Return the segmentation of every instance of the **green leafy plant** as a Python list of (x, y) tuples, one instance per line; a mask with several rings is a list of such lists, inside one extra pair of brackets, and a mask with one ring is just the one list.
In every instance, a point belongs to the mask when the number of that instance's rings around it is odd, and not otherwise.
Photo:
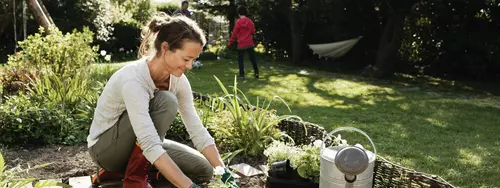
[(274, 141), (269, 147), (265, 149), (264, 154), (268, 159), (268, 165), (270, 166), (272, 163), (280, 161), (289, 160), (290, 162), (290, 166), (297, 171), (298, 174), (303, 178), (308, 179), (312, 181), (317, 183), (319, 182), (320, 168), (320, 146), (316, 145), (311, 145), (295, 146), (278, 141)]
[[(6, 168), (5, 160), (4, 159), (1, 153), (0, 154), (0, 187), (19, 188), (23, 188), (28, 185), (33, 183), (35, 180), (35, 178), (22, 178), (18, 175), (21, 173), (36, 169), (45, 167), (49, 165), (50, 165), (50, 163), (41, 165), (38, 165), (34, 167), (30, 167), (27, 169), (22, 169), (19, 165), (13, 168), (9, 169)], [(49, 180), (47, 181), (41, 182), (37, 182), (34, 187), (37, 188), (48, 187), (53, 186), (70, 187), (69, 185), (53, 181), (54, 180)]]
[(73, 109), (62, 110), (59, 105), (53, 105), (48, 99), (43, 96), (31, 96), (27, 94), (20, 94), (22, 95), (10, 96), (0, 105), (0, 136), (0, 143), (9, 145), (28, 144), (70, 144), (79, 143), (85, 141), (85, 137), (88, 132), (88, 125), (91, 116), (87, 116), (82, 119), (79, 115), (78, 109), (82, 106), (89, 105), (82, 102), (77, 108)]
[(252, 104), (242, 91), (238, 89), (236, 76), (235, 79), (231, 94), (226, 88), (220, 80), (215, 76), (214, 76), (224, 94), (221, 99), (226, 109), (230, 112), (232, 123), (224, 125), (219, 125), (217, 130), (217, 137), (222, 140), (221, 145), (229, 151), (230, 151), (228, 158), (229, 159), (241, 153), (246, 156), (255, 156), (261, 154), (266, 147), (275, 139), (283, 139), (287, 138), (292, 140), (289, 136), (282, 132), (277, 127), (277, 125), (281, 120), (289, 118), (295, 118), (300, 119), (300, 117), (291, 115), (277, 116), (275, 110), (269, 110), (273, 100), (278, 99), (282, 101), (286, 106), (286, 103), (276, 95), (271, 101), (261, 101), (257, 98), (255, 105)]
[(224, 168), (219, 166), (214, 169), (214, 175), (210, 182), (209, 181), (208, 188), (231, 188), (231, 186), (227, 183), (229, 182), (224, 182), (221, 180), (224, 173), (225, 173), (225, 169), (222, 169)]
[(63, 78), (68, 78), (81, 71), (81, 69), (89, 66), (94, 62), (97, 55), (97, 46), (92, 47), (91, 45), (93, 41), (93, 34), (87, 27), (83, 28), (82, 32), (75, 30), (71, 33), (64, 34), (56, 28), (50, 28), (52, 33), (43, 37), (43, 29), (41, 26), (39, 32), (32, 35), (28, 36), (26, 40), (19, 42), (19, 45), (23, 50), (16, 55), (9, 55), (9, 66), (19, 69), (24, 68), (28, 68), (32, 74), (38, 75), (42, 72), (50, 71)]
[(196, 105), (198, 112), (199, 115), (202, 121), (203, 125), (207, 125), (211, 123), (210, 121), (215, 115), (215, 113), (225, 110), (225, 106), (222, 98), (207, 96), (208, 97), (204, 100), (200, 99), (196, 101)]
[(81, 72), (86, 71), (95, 60), (97, 47), (92, 47), (93, 38), (93, 34), (86, 26), (81, 33), (75, 30), (71, 33), (64, 34), (56, 28), (50, 28), (51, 34), (44, 36), (43, 28), (41, 26), (39, 32), (32, 35), (28, 36), (26, 40), (19, 42), (19, 46), (23, 49), (16, 54), (8, 56), (8, 64), (5, 68), (7, 71), (1, 79), (2, 84), (10, 86), (4, 89), (9, 89), (8, 93), (12, 94), (20, 90), (23, 91), (29, 86), (30, 79), (37, 79), (42, 73), (51, 72), (62, 80), (68, 79)]
[(96, 48), (91, 46), (93, 35), (86, 27), (82, 32), (75, 31), (65, 34), (52, 27), (53, 32), (45, 36), (42, 35), (43, 29), (38, 33), (19, 43), (23, 50), (18, 54), (9, 56), (8, 69), (15, 73), (16, 79), (21, 81), (22, 89), (17, 95), (6, 96), (6, 101), (0, 104), (0, 131), (2, 135), (0, 142), (8, 144), (22, 144), (26, 143), (35, 144), (71, 144), (85, 141), (85, 139), (99, 92), (102, 87), (100, 83), (90, 79), (89, 73), (91, 65), (97, 55)]
[(171, 125), (169, 130), (168, 130), (165, 138), (173, 140), (179, 142), (184, 143), (188, 143), (189, 141), (189, 135), (187, 132), (183, 122), (182, 123), (182, 119), (178, 113)]
[[(290, 162), (290, 166), (297, 171), (298, 174), (303, 178), (308, 179), (316, 183), (320, 182), (319, 181), (320, 171), (320, 150), (323, 145), (323, 140), (317, 140), (313, 143), (308, 145), (296, 146), (289, 143), (285, 143), (280, 141), (275, 141), (267, 148), (263, 152), (267, 159), (268, 166), (275, 162), (287, 160), (291, 161)], [(347, 145), (347, 141), (341, 138), (340, 134), (332, 140), (332, 145), (338, 145), (343, 146)]]
[(292, 167), (296, 169), (298, 174), (302, 177), (305, 178), (312, 180), (312, 181), (317, 183), (319, 182), (320, 170), (320, 147), (309, 145), (304, 145), (301, 149), (302, 152), (298, 156), (293, 158), (291, 162)]
[(30, 79), (32, 87), (28, 89), (28, 93), (33, 96), (37, 95), (39, 96), (43, 96), (49, 100), (53, 105), (59, 105), (63, 111), (67, 109), (70, 110), (78, 104), (83, 101), (89, 101), (96, 96), (93, 89), (91, 87), (89, 81), (90, 81), (87, 74), (88, 70), (81, 69), (80, 68), (81, 72), (75, 73), (72, 77), (64, 78), (57, 75), (53, 72), (49, 71), (42, 73), (39, 78), (35, 79)]

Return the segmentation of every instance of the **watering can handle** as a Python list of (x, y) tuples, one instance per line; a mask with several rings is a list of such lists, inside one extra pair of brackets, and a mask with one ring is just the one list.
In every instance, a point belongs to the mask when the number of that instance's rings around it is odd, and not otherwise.
[(324, 146), (323, 148), (324, 143), (325, 145), (326, 139), (331, 138), (332, 135), (337, 132), (346, 130), (350, 130), (355, 131), (362, 134), (363, 135), (369, 140), (373, 148), (373, 150), (375, 157), (377, 156), (376, 149), (374, 144), (370, 137), (364, 132), (362, 130), (352, 127), (340, 127), (328, 133), (324, 139), (322, 145), (321, 150), (323, 150)]

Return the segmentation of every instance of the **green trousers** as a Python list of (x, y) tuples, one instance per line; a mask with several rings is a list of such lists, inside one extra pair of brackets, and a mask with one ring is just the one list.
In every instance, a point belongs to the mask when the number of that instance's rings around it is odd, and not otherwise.
[[(208, 182), (213, 177), (213, 168), (206, 158), (198, 151), (188, 146), (165, 138), (166, 133), (169, 129), (176, 115), (178, 108), (178, 102), (176, 96), (172, 93), (168, 91), (160, 91), (155, 93), (154, 97), (150, 102), (149, 112), (159, 136), (163, 143), (163, 147), (166, 152), (179, 167), (190, 179), (196, 183)], [(131, 153), (136, 141), (136, 137), (132, 128), (127, 112), (125, 111), (121, 116), (116, 124), (105, 132), (100, 136), (98, 142), (89, 149), (89, 153), (96, 164), (107, 171), (114, 172), (125, 172)]]

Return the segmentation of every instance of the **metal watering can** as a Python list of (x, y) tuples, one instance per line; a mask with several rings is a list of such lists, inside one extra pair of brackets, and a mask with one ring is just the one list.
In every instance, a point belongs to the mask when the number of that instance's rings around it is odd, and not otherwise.
[[(340, 127), (327, 134), (323, 141), (320, 153), (320, 177), (319, 188), (338, 188), (342, 187), (363, 188), (371, 188), (373, 185), (373, 174), (376, 157), (376, 148), (370, 137), (364, 132), (356, 128), (350, 127)], [(345, 130), (351, 130), (363, 134), (371, 142), (373, 149), (373, 153), (361, 147), (355, 146), (337, 146), (325, 147), (325, 143), (326, 139), (330, 139), (333, 134), (340, 131), (344, 131)]]

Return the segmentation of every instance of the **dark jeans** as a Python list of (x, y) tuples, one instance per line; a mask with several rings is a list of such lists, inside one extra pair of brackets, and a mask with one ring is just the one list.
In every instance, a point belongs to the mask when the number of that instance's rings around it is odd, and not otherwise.
[(257, 75), (259, 74), (258, 70), (258, 66), (256, 61), (255, 58), (254, 51), (254, 47), (249, 47), (251, 48), (242, 49), (238, 49), (238, 57), (239, 71), (239, 75), (240, 77), (244, 77), (244, 60), (243, 62), (244, 57), (244, 53), (247, 52), (248, 54), (254, 70), (254, 74)]

